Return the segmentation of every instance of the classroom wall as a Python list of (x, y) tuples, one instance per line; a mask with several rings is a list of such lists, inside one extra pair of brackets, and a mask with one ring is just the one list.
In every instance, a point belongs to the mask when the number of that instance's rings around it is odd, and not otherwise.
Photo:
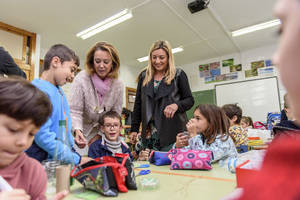
[(138, 68), (136, 67), (132, 67), (124, 65), (121, 65), (120, 70), (120, 77), (119, 77), (121, 81), (122, 81), (124, 85), (123, 102), (123, 107), (126, 107), (126, 92), (125, 88), (128, 87), (133, 88), (137, 88), (137, 84), (136, 80), (139, 74), (143, 68), (143, 67)]
[[(220, 84), (233, 82), (260, 78), (261, 77), (248, 78), (246, 80), (244, 70), (251, 69), (251, 62), (255, 61), (262, 60), (272, 59), (272, 57), (277, 48), (277, 45), (271, 45), (267, 46), (249, 50), (240, 53), (232, 54), (205, 60), (200, 60), (197, 62), (181, 66), (180, 66), (186, 73), (188, 77), (192, 92), (207, 90), (211, 90), (214, 89), (215, 84)], [(207, 64), (213, 62), (221, 61), (227, 59), (231, 59), (229, 58), (234, 58), (234, 64), (242, 64), (242, 71), (238, 72), (238, 79), (229, 81), (224, 81), (216, 83), (211, 83), (207, 84), (204, 82), (204, 78), (200, 78), (200, 74), (199, 67), (200, 64)], [(278, 77), (279, 83), (279, 88), (282, 105), (283, 103), (283, 97), (286, 91), (280, 80), (280, 76), (277, 69), (275, 67), (275, 71), (274, 75)], [(229, 67), (221, 67), (221, 73), (229, 73)]]

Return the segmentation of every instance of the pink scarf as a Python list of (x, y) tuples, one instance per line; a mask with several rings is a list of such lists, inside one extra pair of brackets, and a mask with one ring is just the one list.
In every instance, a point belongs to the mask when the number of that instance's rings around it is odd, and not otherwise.
[(97, 92), (99, 101), (99, 103), (100, 107), (103, 101), (103, 98), (107, 93), (110, 89), (112, 81), (112, 79), (108, 78), (106, 78), (103, 80), (100, 78), (99, 77), (95, 72), (91, 77), (93, 83)]

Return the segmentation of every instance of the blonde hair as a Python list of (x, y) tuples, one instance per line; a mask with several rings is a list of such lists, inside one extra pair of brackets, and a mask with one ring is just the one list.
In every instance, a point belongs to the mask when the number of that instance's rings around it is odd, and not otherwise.
[(112, 59), (112, 67), (111, 72), (109, 72), (107, 76), (108, 78), (117, 79), (119, 75), (120, 61), (119, 55), (116, 49), (110, 44), (106, 42), (99, 42), (95, 44), (89, 51), (86, 58), (86, 63), (85, 67), (88, 73), (91, 75), (94, 73), (95, 73), (94, 62), (94, 55), (97, 50), (107, 51), (110, 55)]
[(147, 85), (153, 78), (155, 73), (155, 69), (152, 65), (151, 58), (152, 52), (159, 49), (163, 49), (166, 53), (168, 57), (168, 66), (165, 75), (165, 82), (169, 85), (174, 78), (176, 74), (176, 68), (174, 62), (173, 54), (172, 53), (172, 49), (170, 43), (167, 41), (161, 41), (161, 40), (154, 42), (149, 51), (148, 57), (149, 57), (148, 61), (148, 65), (146, 68), (146, 73), (145, 78), (143, 82), (143, 86)]

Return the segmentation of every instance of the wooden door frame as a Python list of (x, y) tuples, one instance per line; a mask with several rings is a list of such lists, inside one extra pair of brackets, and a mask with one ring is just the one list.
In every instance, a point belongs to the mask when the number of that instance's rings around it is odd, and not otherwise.
[(134, 88), (126, 87), (126, 107), (128, 110), (128, 101), (129, 93), (132, 92), (136, 93), (136, 89)]
[[(15, 62), (19, 65), (19, 67), (26, 70), (30, 69), (30, 77), (26, 77), (31, 81), (32, 81), (34, 77), (35, 64), (36, 46), (36, 34), (19, 28), (6, 24), (0, 21), (0, 29), (15, 34), (23, 36), (22, 58), (21, 60), (19, 59), (14, 58)], [(26, 61), (26, 50), (27, 42), (28, 38), (30, 40), (29, 47), (29, 51), (28, 64), (24, 61)]]

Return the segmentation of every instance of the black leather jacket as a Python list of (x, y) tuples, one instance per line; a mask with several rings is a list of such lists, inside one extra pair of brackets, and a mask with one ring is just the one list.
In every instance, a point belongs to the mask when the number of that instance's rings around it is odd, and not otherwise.
[(15, 75), (24, 77), (26, 80), (26, 75), (24, 71), (16, 64), (11, 56), (4, 48), (0, 46), (0, 75), (4, 75), (3, 74), (10, 76), (8, 75)]
[[(187, 120), (186, 111), (190, 109), (193, 105), (194, 101), (189, 85), (187, 77), (185, 73), (182, 69), (176, 69), (176, 74), (170, 85), (166, 84), (163, 79), (160, 84), (158, 90), (156, 94), (154, 94), (154, 79), (145, 86), (141, 86), (145, 77), (145, 71), (141, 73), (138, 84), (134, 109), (132, 117), (131, 132), (138, 132), (140, 123), (142, 122), (142, 138), (144, 141), (147, 126), (151, 119), (153, 118), (156, 129), (157, 129), (160, 141), (160, 148), (165, 147), (171, 144), (176, 142), (176, 135), (180, 132), (186, 130), (186, 126)], [(171, 119), (166, 118), (163, 112), (166, 106), (175, 103), (178, 105), (178, 109)]]

